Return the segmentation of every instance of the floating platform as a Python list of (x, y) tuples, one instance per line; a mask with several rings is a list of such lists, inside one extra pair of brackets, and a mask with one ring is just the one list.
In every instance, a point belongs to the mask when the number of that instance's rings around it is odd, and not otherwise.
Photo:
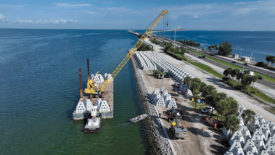
[[(108, 86), (106, 87), (104, 92), (101, 98), (97, 97), (96, 98), (90, 97), (90, 101), (91, 100), (94, 105), (98, 99), (105, 100), (109, 106), (110, 107), (110, 111), (108, 112), (98, 112), (100, 117), (103, 119), (112, 119), (113, 117), (114, 104), (113, 95), (113, 89), (114, 85), (113, 82), (114, 81), (110, 82)], [(82, 113), (77, 113), (76, 110), (76, 108), (72, 114), (73, 116), (73, 120), (82, 120), (87, 118), (90, 117), (91, 112), (90, 111), (86, 111)], [(83, 96), (83, 98), (79, 100), (78, 104), (81, 104), (81, 108), (86, 109), (86, 101), (89, 97), (90, 96)], [(81, 102), (83, 103), (80, 103)]]

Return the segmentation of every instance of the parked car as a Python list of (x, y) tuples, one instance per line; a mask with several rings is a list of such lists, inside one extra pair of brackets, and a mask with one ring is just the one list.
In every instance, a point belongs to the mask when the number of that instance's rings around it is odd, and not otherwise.
[(232, 63), (236, 63), (236, 61), (232, 61)]
[(263, 77), (259, 75), (258, 78), (259, 80), (263, 80)]
[(214, 110), (214, 108), (210, 106), (208, 106), (206, 107), (201, 109), (201, 112), (204, 113), (212, 113)]

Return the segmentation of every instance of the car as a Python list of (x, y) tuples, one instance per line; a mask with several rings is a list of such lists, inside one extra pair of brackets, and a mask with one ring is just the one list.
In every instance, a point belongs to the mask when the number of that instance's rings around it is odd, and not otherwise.
[(232, 63), (236, 63), (236, 61), (232, 61)]
[(259, 80), (263, 80), (263, 77), (259, 75), (258, 78)]
[(210, 106), (208, 106), (206, 107), (201, 109), (201, 112), (204, 113), (212, 113), (214, 110), (214, 108)]

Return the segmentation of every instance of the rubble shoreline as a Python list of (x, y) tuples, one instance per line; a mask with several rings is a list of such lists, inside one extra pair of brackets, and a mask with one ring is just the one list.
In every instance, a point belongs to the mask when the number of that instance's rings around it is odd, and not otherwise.
[(136, 62), (134, 58), (132, 58), (131, 61), (132, 66), (138, 89), (143, 105), (144, 110), (149, 116), (146, 123), (147, 123), (149, 129), (146, 138), (148, 139), (151, 146), (154, 153), (159, 154), (167, 155), (172, 154), (174, 154), (171, 145), (166, 137), (161, 136), (163, 135), (167, 135), (166, 131), (163, 130), (161, 123), (158, 118), (159, 117), (157, 112), (154, 107), (150, 102), (150, 95), (145, 85), (144, 80), (140, 72), (137, 68)]

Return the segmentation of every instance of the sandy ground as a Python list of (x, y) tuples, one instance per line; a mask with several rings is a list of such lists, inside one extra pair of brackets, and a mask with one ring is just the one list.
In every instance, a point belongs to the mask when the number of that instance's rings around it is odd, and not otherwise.
[[(169, 130), (171, 124), (167, 120), (167, 116), (161, 113), (161, 117), (160, 121), (165, 128), (169, 136), (169, 140), (177, 154), (195, 155), (204, 154), (222, 154), (229, 148), (225, 148), (226, 142), (224, 144), (224, 137), (219, 133), (214, 132), (216, 131), (211, 130), (212, 128), (205, 123), (204, 116), (199, 112), (194, 110), (184, 97), (180, 95), (175, 91), (173, 89), (172, 85), (175, 81), (171, 78), (159, 79), (155, 79), (152, 75), (152, 71), (141, 71), (144, 81), (149, 93), (152, 93), (156, 89), (160, 89), (164, 86), (172, 96), (177, 101), (178, 109), (182, 112), (183, 116), (184, 123), (188, 130), (186, 138), (182, 140), (174, 139)], [(155, 106), (156, 110), (160, 113), (167, 109)]]
[[(223, 74), (224, 70), (224, 69), (220, 67), (205, 61), (204, 60), (194, 56), (187, 53), (184, 54), (192, 59), (202, 63), (209, 66), (210, 67), (216, 71), (221, 74)], [(263, 92), (269, 96), (273, 98), (275, 98), (275, 90), (262, 84), (256, 82), (254, 85), (254, 87), (258, 89)]]

